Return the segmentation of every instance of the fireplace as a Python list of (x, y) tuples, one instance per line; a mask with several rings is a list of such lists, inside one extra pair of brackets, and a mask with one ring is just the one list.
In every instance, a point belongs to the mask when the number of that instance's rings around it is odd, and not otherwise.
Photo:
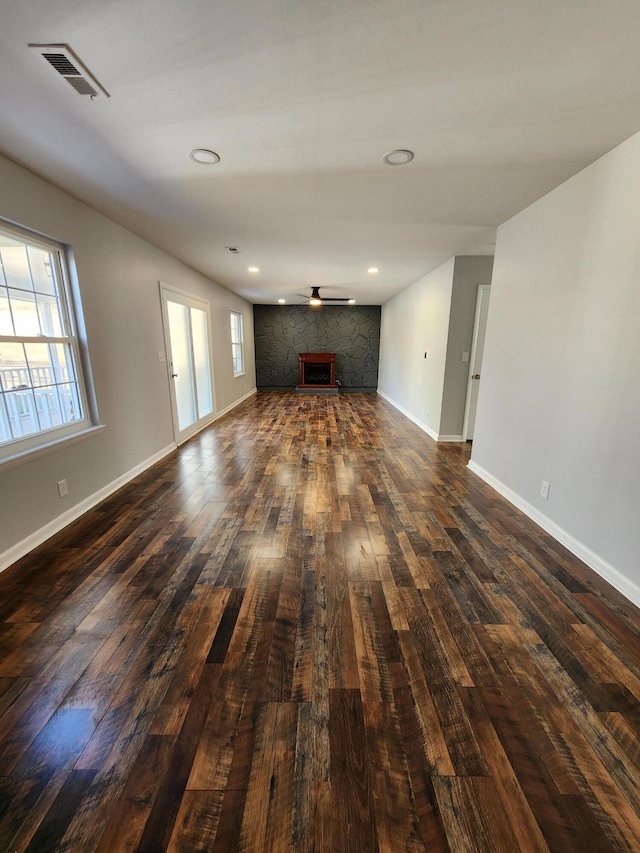
[(329, 385), (331, 382), (331, 368), (329, 363), (321, 363), (305, 362), (303, 368), (303, 385)]
[(335, 377), (335, 367), (336, 353), (310, 353), (299, 353), (299, 361), (300, 369), (298, 390), (306, 390), (336, 392), (337, 388)]

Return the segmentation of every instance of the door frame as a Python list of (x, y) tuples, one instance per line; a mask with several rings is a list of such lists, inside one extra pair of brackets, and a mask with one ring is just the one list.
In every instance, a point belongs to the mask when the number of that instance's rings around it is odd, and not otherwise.
[[(214, 367), (212, 347), (212, 332), (210, 306), (208, 300), (159, 281), (159, 292), (164, 341), (165, 345), (167, 377), (171, 412), (175, 443), (179, 446), (215, 420), (217, 409), (215, 387)], [(173, 302), (204, 311), (207, 325), (209, 365), (211, 385), (212, 407), (212, 412), (194, 422), (184, 429), (180, 431), (175, 389), (169, 320), (168, 319), (167, 301)], [(192, 366), (194, 362), (193, 344), (190, 348)], [(197, 389), (194, 389), (196, 409), (197, 414)]]
[[(473, 383), (478, 381), (472, 378), (481, 368), (485, 340), (486, 324), (484, 329), (480, 329), (483, 303), (484, 299), (490, 298), (491, 284), (478, 284), (471, 351), (469, 362), (469, 367), (463, 424), (463, 441), (469, 440), (469, 426), (473, 434), (475, 423), (475, 410), (473, 414), (473, 423), (470, 423), (472, 412), (472, 396), (475, 389)], [(476, 363), (479, 355), (480, 359), (480, 368)]]

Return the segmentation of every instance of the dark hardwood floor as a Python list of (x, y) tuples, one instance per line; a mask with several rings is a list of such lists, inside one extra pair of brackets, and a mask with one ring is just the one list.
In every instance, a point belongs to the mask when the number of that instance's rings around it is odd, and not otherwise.
[(0, 849), (8, 851), (354, 851), (640, 851), (640, 617), (632, 605), (467, 470), (467, 445), (437, 445), (376, 395), (314, 396), (265, 392), (250, 400), (0, 576)]

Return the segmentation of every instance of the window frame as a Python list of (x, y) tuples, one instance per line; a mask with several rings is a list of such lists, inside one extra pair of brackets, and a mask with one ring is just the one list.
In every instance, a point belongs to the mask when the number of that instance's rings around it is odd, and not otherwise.
[[(234, 377), (245, 375), (244, 339), (243, 328), (243, 317), (241, 312), (232, 309), (230, 312), (230, 323), (231, 349), (233, 373)], [(234, 340), (234, 318), (237, 318), (237, 324), (238, 340)], [(240, 370), (236, 370), (236, 356), (239, 355)]]
[[(69, 384), (74, 385), (82, 416), (70, 422), (42, 427), (38, 418), (38, 430), (27, 435), (14, 437), (0, 443), (0, 471), (54, 450), (62, 444), (71, 441), (76, 441), (102, 428), (99, 424), (93, 384), (89, 381), (91, 374), (84, 330), (79, 291), (71, 247), (45, 235), (0, 218), (0, 232), (3, 236), (48, 253), (54, 268), (55, 302), (60, 319), (60, 335), (31, 335), (17, 334), (9, 335), (0, 334), (0, 343), (62, 345), (66, 350), (76, 379)], [(0, 394), (0, 404), (9, 418), (9, 410), (5, 407), (4, 388)], [(41, 395), (31, 394), (34, 398), (34, 413), (37, 419), (37, 401)], [(1, 284), (9, 286), (7, 279), (3, 275)], [(51, 388), (56, 388), (62, 383), (56, 382)], [(33, 380), (28, 390), (34, 391)]]

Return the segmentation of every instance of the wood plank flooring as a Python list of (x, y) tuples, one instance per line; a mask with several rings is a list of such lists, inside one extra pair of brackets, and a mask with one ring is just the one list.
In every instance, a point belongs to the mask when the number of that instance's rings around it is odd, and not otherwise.
[(389, 851), (640, 851), (640, 616), (633, 606), (467, 470), (467, 445), (437, 445), (383, 400), (372, 394), (308, 395), (259, 393), (0, 576), (0, 851), (186, 851)]

